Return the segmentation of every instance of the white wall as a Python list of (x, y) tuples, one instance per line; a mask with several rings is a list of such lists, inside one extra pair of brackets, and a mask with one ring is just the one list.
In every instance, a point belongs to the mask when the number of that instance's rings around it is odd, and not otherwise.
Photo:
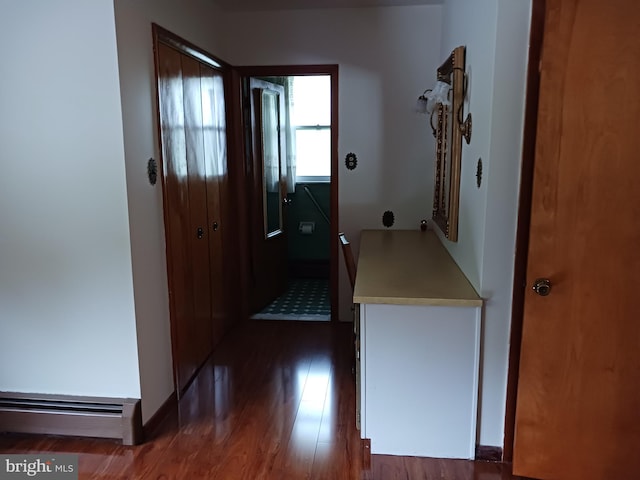
[[(114, 396), (143, 397), (143, 418), (147, 420), (173, 390), (171, 367), (168, 302), (160, 187), (146, 184), (146, 160), (158, 157), (150, 21), (156, 22), (235, 65), (334, 63), (340, 64), (339, 192), (341, 225), (356, 246), (361, 228), (381, 228), (381, 215), (387, 208), (396, 212), (396, 228), (414, 228), (431, 213), (433, 141), (425, 117), (412, 113), (416, 97), (433, 83), (436, 67), (456, 45), (466, 44), (470, 87), (468, 108), (474, 116), (473, 140), (463, 151), (459, 243), (443, 242), (487, 302), (485, 307), (479, 443), (502, 446), (515, 233), (530, 0), (448, 0), (443, 6), (432, 6), (218, 14), (203, 0), (116, 0), (117, 54), (112, 0), (14, 0), (4, 5), (0, 25), (0, 41), (12, 47), (5, 52), (0, 105), (0, 156), (4, 168), (0, 190), (0, 390)], [(349, 317), (349, 288), (344, 274), (341, 278), (341, 316)], [(343, 158), (349, 151), (358, 154), (359, 166), (354, 172), (344, 169)], [(482, 188), (475, 187), (475, 163), (480, 156), (485, 164)]]
[(215, 55), (219, 53), (216, 24), (217, 15), (210, 2), (195, 0), (187, 2), (176, 0), (115, 0), (118, 54), (124, 133), (124, 140), (129, 207), (134, 286), (141, 379), (143, 421), (147, 421), (174, 390), (172, 364), (168, 292), (161, 180), (153, 187), (147, 180), (147, 162), (150, 157), (160, 161), (157, 125), (156, 94), (151, 23), (156, 23)]
[[(380, 217), (387, 208), (396, 213), (396, 228), (417, 228), (421, 218), (430, 218), (433, 192), (433, 142), (426, 119), (411, 112), (417, 96), (435, 82), (435, 70), (457, 45), (466, 45), (470, 86), (467, 107), (474, 117), (472, 144), (463, 146), (458, 243), (443, 242), (479, 293), (487, 299), (483, 321), (483, 361), (479, 411), (478, 442), (483, 445), (502, 446), (503, 440), (515, 238), (523, 122), (525, 81), (531, 0), (447, 0), (443, 6), (239, 13), (225, 14), (223, 56), (234, 65), (259, 64), (339, 63), (340, 67), (339, 189), (340, 228), (348, 234), (357, 250), (359, 231), (364, 228), (382, 228)], [(349, 288), (343, 271), (341, 275), (341, 318), (349, 318)], [(358, 155), (359, 165), (355, 172), (344, 169), (343, 157), (351, 151)], [(482, 157), (485, 178), (480, 189), (476, 186), (476, 163)], [(235, 33), (243, 29), (252, 35), (241, 37)]]
[[(456, 244), (443, 239), (444, 244), (482, 297), (486, 299), (483, 322), (482, 364), (478, 440), (481, 445), (502, 446), (503, 442), (514, 258), (524, 113), (524, 106), (531, 0), (447, 0), (445, 4), (441, 53), (444, 59), (457, 45), (466, 45), (470, 89), (466, 109), (473, 115), (473, 133), (471, 144), (463, 146), (460, 202), (459, 239)], [(478, 158), (483, 161), (483, 184), (477, 188), (475, 175)]]
[[(223, 58), (235, 65), (319, 64), (339, 64), (339, 202), (340, 229), (347, 233), (357, 256), (360, 229), (382, 228), (382, 215), (387, 209), (395, 212), (395, 228), (419, 228), (420, 219), (430, 218), (433, 192), (433, 157), (435, 149), (427, 117), (414, 112), (417, 97), (435, 82), (436, 68), (441, 62), (439, 47), (441, 32), (441, 6), (430, 6), (347, 9), (300, 10), (225, 14)], [(350, 319), (350, 290), (342, 261), (340, 261), (340, 318)], [(344, 158), (348, 152), (354, 152), (358, 159), (358, 167), (352, 171), (345, 169)], [(239, 35), (240, 30), (251, 34)]]
[(0, 42), (5, 46), (0, 94), (0, 152), (3, 170), (0, 182), (0, 390), (12, 391), (107, 396), (140, 397), (124, 162), (121, 113), (112, 0), (13, 0), (3, 2), (0, 18)]

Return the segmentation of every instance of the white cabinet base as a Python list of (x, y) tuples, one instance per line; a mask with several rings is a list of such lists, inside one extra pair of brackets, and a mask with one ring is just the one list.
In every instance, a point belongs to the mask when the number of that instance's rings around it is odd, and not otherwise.
[(371, 453), (396, 455), (470, 459), (474, 457), (476, 435), (481, 308), (464, 307), (362, 304), (360, 317), (361, 365), (361, 437), (371, 439)]

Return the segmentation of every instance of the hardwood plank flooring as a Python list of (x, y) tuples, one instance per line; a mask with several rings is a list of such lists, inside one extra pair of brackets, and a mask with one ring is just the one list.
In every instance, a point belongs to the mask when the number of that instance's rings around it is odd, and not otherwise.
[(79, 438), (0, 434), (0, 453), (78, 453), (80, 479), (124, 479), (315, 480), (361, 479), (366, 480), (424, 479), (453, 480), (513, 480), (509, 466), (497, 463), (376, 455), (367, 455), (355, 426), (355, 390), (351, 367), (351, 326), (319, 322), (266, 321), (262, 320), (241, 324), (224, 339), (210, 360), (201, 370), (179, 403), (177, 411), (165, 420), (144, 444), (132, 447), (122, 446), (118, 441)]

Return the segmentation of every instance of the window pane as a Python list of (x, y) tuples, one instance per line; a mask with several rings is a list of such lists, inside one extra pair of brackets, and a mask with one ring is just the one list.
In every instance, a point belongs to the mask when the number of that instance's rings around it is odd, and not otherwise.
[(295, 76), (293, 80), (293, 102), (292, 123), (295, 125), (305, 125), (309, 126), (314, 125), (330, 125), (331, 119), (330, 115), (331, 107), (330, 76), (326, 75), (319, 75), (317, 76)]
[(330, 165), (331, 135), (329, 129), (322, 129), (318, 130), (296, 130), (296, 151), (297, 153), (296, 176), (330, 176)]

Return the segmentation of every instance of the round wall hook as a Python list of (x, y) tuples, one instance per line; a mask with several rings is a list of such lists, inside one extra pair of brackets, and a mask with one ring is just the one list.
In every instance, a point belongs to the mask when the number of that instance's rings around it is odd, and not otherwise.
[(350, 170), (354, 170), (357, 166), (357, 158), (355, 154), (351, 152), (346, 155), (345, 160), (345, 164), (346, 168)]
[(158, 171), (157, 164), (156, 160), (153, 158), (149, 158), (147, 164), (147, 173), (149, 182), (151, 185), (155, 185), (157, 181), (157, 175)]
[(382, 220), (382, 222), (385, 227), (389, 228), (393, 225), (395, 221), (395, 217), (392, 211), (388, 210), (383, 213)]

